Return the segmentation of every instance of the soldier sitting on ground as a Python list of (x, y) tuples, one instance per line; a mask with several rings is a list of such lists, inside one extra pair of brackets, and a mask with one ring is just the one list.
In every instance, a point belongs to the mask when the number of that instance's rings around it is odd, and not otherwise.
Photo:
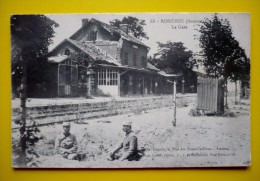
[(126, 133), (124, 138), (120, 145), (110, 153), (108, 160), (112, 161), (116, 159), (123, 161), (123, 160), (134, 161), (138, 161), (142, 156), (142, 155), (138, 150), (138, 143), (137, 138), (131, 129), (132, 127), (131, 121), (123, 124), (123, 131)]
[(61, 155), (65, 158), (71, 160), (75, 160), (79, 159), (76, 157), (78, 156), (77, 154), (78, 144), (76, 138), (73, 134), (70, 133), (70, 123), (66, 122), (64, 122), (63, 125), (63, 133), (57, 136), (55, 143), (55, 148), (57, 153)]

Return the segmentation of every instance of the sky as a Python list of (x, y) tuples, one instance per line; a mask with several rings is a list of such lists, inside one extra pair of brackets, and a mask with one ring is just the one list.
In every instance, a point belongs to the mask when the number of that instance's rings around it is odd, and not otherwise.
[[(54, 29), (56, 33), (53, 39), (54, 43), (49, 47), (50, 51), (52, 49), (62, 41), (66, 38), (68, 38), (73, 34), (81, 27), (82, 23), (81, 19), (86, 18), (90, 19), (93, 18), (97, 19), (105, 23), (109, 24), (109, 21), (116, 19), (121, 19), (126, 16), (131, 16), (135, 17), (139, 19), (145, 20), (146, 26), (144, 26), (144, 31), (148, 34), (149, 40), (143, 39), (143, 41), (146, 45), (150, 47), (148, 55), (152, 55), (157, 52), (158, 49), (157, 42), (166, 43), (167, 41), (178, 42), (183, 42), (185, 47), (191, 50), (195, 53), (200, 51), (199, 42), (195, 37), (199, 35), (199, 33), (196, 29), (199, 25), (201, 20), (205, 18), (211, 18), (214, 13), (130, 13), (122, 13), (114, 14), (108, 13), (110, 14), (53, 14), (45, 15), (59, 24), (59, 27)], [(233, 35), (240, 44), (240, 45), (245, 51), (248, 57), (250, 57), (250, 43), (251, 45), (250, 36), (250, 14), (246, 13), (220, 13), (221, 17), (229, 20), (233, 33)]]

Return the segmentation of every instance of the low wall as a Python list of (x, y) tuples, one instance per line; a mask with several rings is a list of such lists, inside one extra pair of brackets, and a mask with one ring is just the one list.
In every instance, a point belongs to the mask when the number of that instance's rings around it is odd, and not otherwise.
[[(40, 125), (44, 125), (53, 123), (57, 123), (65, 121), (73, 121), (89, 119), (104, 117), (132, 113), (137, 114), (147, 110), (156, 109), (164, 107), (168, 107), (173, 106), (173, 100), (170, 95), (164, 97), (142, 98), (123, 100), (119, 100), (111, 99), (111, 101), (103, 102), (87, 103), (77, 104), (55, 105), (51, 105), (31, 107), (27, 108), (27, 120), (33, 119)], [(21, 115), (20, 112), (20, 108), (12, 108), (12, 121), (13, 123), (17, 120), (19, 120)], [(12, 128), (18, 128), (19, 125), (13, 124)]]

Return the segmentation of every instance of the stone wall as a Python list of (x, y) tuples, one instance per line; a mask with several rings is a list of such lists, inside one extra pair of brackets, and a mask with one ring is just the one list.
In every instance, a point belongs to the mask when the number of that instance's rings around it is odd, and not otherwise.
[[(56, 123), (67, 121), (77, 121), (96, 118), (111, 116), (125, 114), (138, 114), (146, 111), (147, 110), (156, 109), (160, 108), (173, 106), (173, 101), (171, 96), (163, 96), (165, 97), (142, 98), (122, 100), (111, 99), (110, 101), (103, 102), (87, 103), (77, 104), (55, 105), (40, 106), (36, 107), (31, 107), (27, 108), (27, 120), (33, 119), (40, 125)], [(13, 128), (18, 128), (19, 125), (14, 124), (15, 120), (20, 119), (20, 108), (12, 108), (12, 118)]]

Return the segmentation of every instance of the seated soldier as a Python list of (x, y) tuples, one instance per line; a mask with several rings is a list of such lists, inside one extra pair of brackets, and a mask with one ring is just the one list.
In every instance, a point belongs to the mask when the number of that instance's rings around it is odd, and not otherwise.
[(70, 133), (70, 123), (68, 122), (64, 122), (63, 125), (63, 133), (57, 136), (55, 143), (55, 148), (57, 153), (61, 155), (65, 158), (71, 160), (77, 160), (77, 154), (78, 144), (76, 138), (73, 134)]
[[(124, 138), (120, 145), (111, 152), (109, 158), (107, 159), (111, 161), (117, 159), (118, 159), (122, 161), (124, 160), (133, 161), (138, 161), (141, 157), (142, 156), (138, 151), (138, 146), (137, 137), (136, 137), (131, 129), (132, 125), (131, 122), (128, 122), (123, 124), (123, 131), (126, 133)], [(120, 152), (121, 148), (123, 150)]]

